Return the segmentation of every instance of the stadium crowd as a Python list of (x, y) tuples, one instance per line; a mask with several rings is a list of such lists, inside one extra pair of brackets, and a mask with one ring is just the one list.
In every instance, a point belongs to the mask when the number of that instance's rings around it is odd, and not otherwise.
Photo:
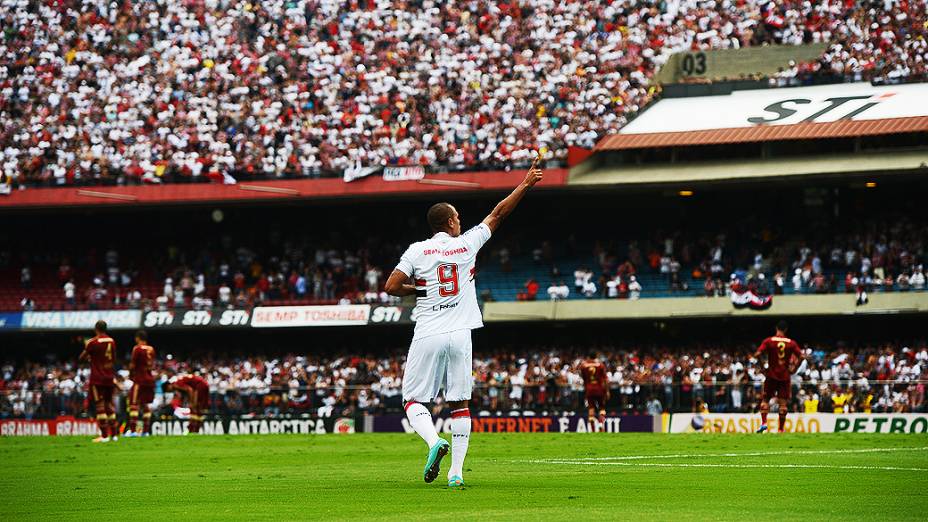
[(537, 148), (548, 147), (548, 160), (564, 160), (569, 146), (591, 147), (599, 138), (622, 127), (629, 117), (658, 94), (650, 79), (673, 52), (688, 50), (828, 42), (827, 51), (814, 63), (798, 65), (782, 74), (837, 74), (848, 80), (894, 81), (926, 78), (926, 3), (901, 0), (801, 2), (705, 2), (696, 0), (556, 2), (552, 0), (487, 2), (280, 0), (44, 1), (0, 0), (0, 182), (18, 185), (119, 184), (267, 178), (328, 175), (355, 166), (416, 164), (448, 169), (506, 168), (523, 164)]
[[(694, 284), (701, 284), (703, 294), (709, 297), (730, 294), (733, 285), (743, 284), (758, 295), (793, 293), (820, 293), (924, 290), (926, 286), (924, 264), (928, 256), (928, 231), (923, 224), (904, 217), (896, 218), (843, 221), (835, 226), (816, 228), (814, 223), (807, 223), (805, 229), (794, 233), (768, 226), (735, 225), (727, 231), (711, 237), (679, 231), (672, 234), (659, 234), (648, 241), (633, 241), (621, 246), (607, 242), (596, 243), (593, 252), (601, 272), (599, 287), (604, 297), (610, 297), (609, 280), (628, 284), (641, 267), (664, 276), (671, 292), (685, 292)], [(590, 279), (594, 272), (587, 268), (575, 276), (575, 287)]]
[[(735, 346), (726, 348), (695, 346), (685, 350), (657, 347), (635, 348), (603, 346), (559, 348), (546, 346), (500, 349), (492, 353), (475, 353), (474, 362), (476, 389), (472, 406), (482, 411), (499, 412), (522, 411), (581, 411), (584, 387), (577, 366), (592, 350), (606, 363), (611, 397), (607, 406), (614, 412), (658, 413), (662, 411), (691, 411), (734, 412), (755, 411), (763, 379), (761, 362), (753, 358), (753, 346)], [(291, 354), (279, 357), (253, 356), (232, 359), (213, 355), (184, 359), (168, 356), (160, 357), (154, 371), (158, 378), (155, 408), (168, 416), (182, 404), (159, 391), (169, 376), (185, 372), (197, 372), (209, 381), (213, 414), (279, 415), (286, 414), (348, 415), (401, 410), (401, 383), (404, 360), (403, 355), (350, 355), (324, 356)], [(925, 412), (927, 406), (924, 387), (928, 382), (928, 344), (922, 341), (903, 346), (890, 343), (878, 346), (850, 347), (838, 342), (834, 347), (806, 346), (807, 361), (793, 377), (792, 411), (818, 412)], [(8, 362), (0, 366), (0, 418), (54, 416), (60, 414), (79, 415), (87, 411), (86, 391), (89, 369), (67, 359), (50, 362)], [(126, 368), (118, 371), (119, 386), (126, 392), (131, 385)]]
[[(907, 217), (871, 216), (816, 228), (815, 222), (775, 228), (745, 221), (727, 226), (715, 236), (705, 230), (654, 231), (639, 239), (606, 239), (573, 244), (569, 241), (544, 240), (540, 242), (498, 240), (477, 266), (483, 271), (477, 282), (490, 284), (483, 299), (497, 298), (499, 287), (492, 287), (511, 270), (514, 256), (528, 260), (531, 279), (517, 297), (528, 300), (549, 298), (633, 298), (667, 294), (721, 296), (729, 294), (738, 283), (758, 294), (857, 292), (864, 295), (876, 291), (918, 291), (926, 289), (925, 263), (928, 258), (928, 226)], [(16, 260), (0, 252), (0, 267), (10, 267), (19, 280), (2, 281), (0, 309), (140, 308), (145, 309), (244, 307), (260, 304), (391, 302), (382, 285), (402, 252), (403, 246), (371, 237), (364, 241), (323, 239), (271, 228), (254, 242), (228, 236), (203, 244), (146, 245), (143, 251), (86, 250), (26, 255)], [(48, 284), (37, 298), (33, 278), (37, 270), (43, 273)]]

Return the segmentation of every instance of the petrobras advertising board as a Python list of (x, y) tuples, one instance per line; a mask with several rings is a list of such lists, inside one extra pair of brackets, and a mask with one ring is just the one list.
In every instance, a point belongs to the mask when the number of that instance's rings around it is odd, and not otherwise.
[(86, 311), (60, 311), (38, 312), (22, 312), (21, 328), (25, 330), (85, 330), (92, 329), (97, 321), (102, 320), (106, 322), (110, 330), (129, 329), (135, 329), (140, 326), (142, 314), (140, 310), (88, 310)]
[(367, 325), (370, 317), (371, 305), (367, 304), (359, 305), (302, 306), (262, 307), (257, 307), (252, 310), (252, 317), (251, 326), (259, 328), (288, 327), (334, 326)]
[[(878, 414), (791, 413), (786, 418), (784, 431), (790, 433), (928, 433), (928, 414), (904, 413)], [(755, 433), (761, 424), (760, 414), (714, 413), (705, 414), (684, 413), (671, 415), (669, 433)], [(778, 431), (778, 416), (772, 412), (768, 417), (768, 427), (770, 431)]]

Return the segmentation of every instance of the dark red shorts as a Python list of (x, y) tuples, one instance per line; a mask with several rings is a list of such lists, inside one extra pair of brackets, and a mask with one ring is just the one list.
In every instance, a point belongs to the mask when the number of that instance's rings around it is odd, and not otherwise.
[(114, 392), (114, 385), (94, 384), (90, 384), (90, 393), (92, 401), (96, 403), (112, 404)]
[(154, 384), (133, 384), (129, 396), (129, 403), (130, 407), (138, 408), (138, 407), (152, 403), (154, 398)]
[(587, 407), (598, 411), (605, 409), (605, 397), (604, 393), (595, 393), (586, 392), (585, 396)]
[(198, 414), (208, 411), (209, 407), (209, 387), (203, 387), (201, 388), (193, 388), (191, 397), (190, 398), (190, 403), (191, 413)]
[(788, 400), (791, 398), (791, 384), (789, 380), (780, 380), (767, 377), (763, 385), (763, 397), (765, 401), (773, 397), (778, 397), (779, 399)]

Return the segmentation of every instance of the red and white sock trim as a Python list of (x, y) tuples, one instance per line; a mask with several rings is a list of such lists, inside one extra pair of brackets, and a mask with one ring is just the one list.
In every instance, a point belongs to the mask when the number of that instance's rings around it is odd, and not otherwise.
[(408, 410), (411, 406), (415, 404), (420, 404), (416, 401), (407, 401), (404, 405), (404, 411), (408, 411)]
[(464, 409), (453, 410), (451, 413), (451, 417), (454, 418), (466, 417), (470, 417), (470, 413), (469, 408), (462, 408)]

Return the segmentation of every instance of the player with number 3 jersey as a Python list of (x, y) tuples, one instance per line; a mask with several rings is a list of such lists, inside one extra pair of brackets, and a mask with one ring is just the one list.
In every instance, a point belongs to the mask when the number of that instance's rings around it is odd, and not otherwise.
[[(417, 299), (415, 312), (416, 324), (404, 371), (402, 390), (406, 413), (410, 425), (425, 441), (429, 449), (423, 476), (426, 482), (432, 482), (438, 475), (441, 460), (451, 449), (453, 462), (448, 473), (448, 486), (454, 488), (463, 488), (463, 464), (468, 447), (471, 424), (469, 407), (473, 385), (471, 330), (484, 326), (474, 287), (477, 254), (502, 222), (515, 208), (530, 188), (542, 179), (542, 173), (533, 163), (524, 180), (478, 225), (462, 234), (459, 213), (449, 203), (438, 203), (430, 208), (427, 219), (433, 234), (431, 238), (410, 245), (385, 284), (385, 291), (396, 296), (415, 295)], [(451, 410), (452, 444), (439, 437), (426, 404), (436, 399), (441, 391)]]
[(769, 402), (773, 397), (777, 398), (779, 404), (778, 419), (778, 431), (784, 433), (789, 401), (791, 396), (791, 385), (790, 378), (803, 359), (803, 353), (797, 342), (786, 336), (788, 327), (786, 321), (780, 321), (776, 327), (776, 335), (763, 340), (754, 357), (759, 359), (763, 355), (767, 355), (767, 366), (760, 405), (761, 419), (762, 424), (756, 432), (761, 433), (768, 431), (767, 420), (769, 409)]

